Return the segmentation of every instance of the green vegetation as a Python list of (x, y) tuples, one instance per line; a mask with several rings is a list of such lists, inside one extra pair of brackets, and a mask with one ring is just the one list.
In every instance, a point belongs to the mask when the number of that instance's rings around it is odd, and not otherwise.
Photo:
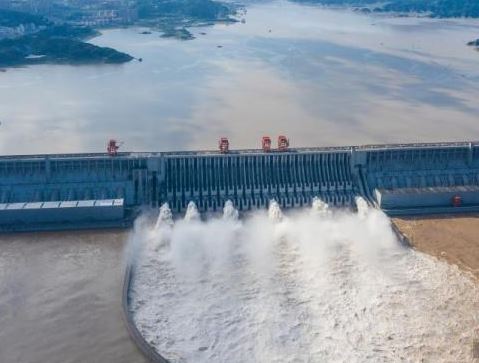
[(229, 20), (229, 15), (231, 14), (231, 10), (229, 7), (222, 3), (210, 0), (138, 0), (138, 15), (139, 19), (155, 19), (168, 17), (178, 19), (182, 18), (185, 19), (201, 21), (206, 21)]
[[(42, 18), (16, 12), (0, 10), (0, 25), (16, 27), (28, 24), (42, 25), (36, 31), (24, 34), (17, 37), (0, 40), (0, 67), (45, 63), (78, 64), (105, 63), (120, 63), (127, 62), (133, 59), (130, 55), (122, 53), (110, 48), (100, 47), (82, 41), (99, 33), (89, 27), (75, 27), (68, 25), (54, 25)], [(26, 20), (29, 23), (21, 23)]]
[(430, 16), (443, 18), (450, 17), (479, 17), (479, 0), (387, 0), (383, 1), (371, 0), (296, 0), (294, 1), (316, 3), (327, 5), (351, 6), (359, 8), (366, 7), (375, 12), (389, 12), (412, 13), (424, 13)]
[(190, 40), (196, 38), (185, 28), (168, 28), (164, 27), (166, 28), (162, 29), (163, 33), (160, 37), (167, 38), (175, 38), (181, 40)]
[(16, 27), (22, 25), (31, 24), (39, 27), (42, 26), (46, 26), (51, 24), (45, 17), (39, 16), (21, 12), (4, 9), (0, 9), (0, 26), (5, 27)]
[(384, 7), (384, 11), (413, 12), (429, 12), (434, 17), (479, 17), (479, 1), (475, 0), (397, 0), (389, 3)]
[(113, 49), (104, 47), (99, 47), (76, 39), (64, 38), (53, 38), (41, 35), (31, 35), (13, 39), (7, 39), (0, 41), (0, 66), (15, 66), (31, 64), (47, 63), (70, 64), (112, 63), (123, 63), (134, 59), (127, 54), (119, 52)]
[(194, 39), (194, 36), (188, 31), (187, 27), (198, 25), (211, 24), (217, 22), (235, 22), (236, 20), (230, 16), (235, 13), (235, 8), (232, 4), (227, 4), (211, 0), (138, 0), (138, 18), (140, 24), (157, 28), (163, 32), (162, 37), (173, 37), (182, 40), (187, 40)]
[[(138, 25), (151, 27), (163, 32), (163, 37), (173, 37), (184, 40), (195, 39), (187, 28), (193, 26), (211, 24), (218, 22), (235, 22), (234, 15), (238, 6), (230, 2), (221, 2), (221, 0), (130, 0), (126, 2), (115, 2), (95, 0), (84, 2), (79, 1), (47, 0), (38, 6), (34, 6), (34, 2), (25, 1), (17, 4), (24, 12), (35, 12), (39, 16), (16, 12), (3, 12), (5, 27), (29, 24), (27, 33), (31, 33), (33, 29), (51, 27), (51, 22), (40, 15), (48, 16), (56, 22), (63, 22), (69, 24), (95, 24), (102, 27), (110, 27), (130, 25)], [(2, 16), (0, 12), (0, 26), (2, 26)]]
[(60, 25), (54, 25), (47, 28), (38, 33), (40, 35), (43, 37), (62, 38), (68, 38), (82, 40), (86, 39), (91, 38), (100, 34), (99, 32), (89, 27), (76, 27), (65, 24)]

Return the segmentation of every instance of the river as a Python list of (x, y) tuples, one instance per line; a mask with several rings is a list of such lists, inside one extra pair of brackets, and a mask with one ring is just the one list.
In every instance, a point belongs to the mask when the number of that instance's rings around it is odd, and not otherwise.
[(0, 237), (0, 362), (11, 363), (67, 363), (94, 362), (143, 363), (147, 362), (130, 340), (122, 319), (121, 300), (123, 258), (123, 248), (127, 238), (127, 232), (94, 232), (23, 234)]
[[(479, 53), (464, 45), (479, 35), (479, 22), (474, 20), (409, 19), (361, 15), (348, 11), (330, 10), (279, 1), (249, 5), (245, 24), (223, 25), (193, 29), (196, 40), (186, 42), (161, 38), (157, 32), (145, 36), (138, 28), (107, 30), (92, 43), (118, 48), (144, 60), (117, 66), (68, 66), (46, 65), (12, 69), (0, 74), (0, 154), (103, 151), (107, 139), (114, 137), (123, 141), (125, 150), (166, 150), (214, 148), (220, 136), (229, 136), (232, 147), (258, 147), (261, 136), (285, 134), (290, 137), (292, 146), (306, 146), (415, 141), (478, 139), (477, 116), (479, 109)], [(122, 256), (127, 233), (109, 232), (27, 234), (0, 236), (0, 361), (25, 363), (86, 362), (145, 362), (128, 338), (122, 321), (120, 304)]]
[(123, 150), (173, 150), (215, 148), (219, 137), (227, 135), (233, 148), (258, 147), (261, 136), (287, 134), (293, 146), (308, 146), (417, 141), (459, 140), (479, 137), (477, 122), (479, 91), (479, 54), (465, 43), (479, 36), (479, 22), (475, 20), (453, 20), (394, 18), (360, 15), (349, 11), (329, 10), (279, 1), (249, 5), (245, 24), (223, 25), (193, 29), (196, 41), (182, 41), (160, 38), (158, 31), (145, 36), (138, 28), (106, 30), (103, 35), (92, 40), (95, 44), (112, 47), (144, 59), (117, 66), (63, 66), (49, 65), (12, 69), (0, 74), (0, 154), (103, 151), (107, 140), (113, 137), (123, 141)]

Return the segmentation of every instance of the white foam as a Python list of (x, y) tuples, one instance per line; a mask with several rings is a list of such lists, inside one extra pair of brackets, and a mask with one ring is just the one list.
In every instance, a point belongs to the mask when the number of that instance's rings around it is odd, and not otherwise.
[[(147, 340), (173, 362), (346, 362), (418, 361), (423, 360), (437, 362), (466, 361), (470, 359), (473, 330), (478, 323), (478, 289), (471, 280), (456, 268), (401, 246), (396, 240), (388, 218), (377, 210), (369, 209), (363, 214), (340, 211), (317, 214), (308, 209), (291, 216), (284, 216), (276, 203), (271, 203), (269, 213), (259, 212), (241, 221), (219, 217), (202, 222), (198, 219), (180, 220), (172, 227), (162, 227), (153, 233), (146, 228), (137, 228), (133, 239), (144, 248), (137, 265), (131, 293), (131, 309), (138, 327)], [(157, 243), (158, 238), (169, 238), (169, 243)]]
[(225, 203), (223, 210), (223, 218), (226, 220), (238, 220), (239, 214), (238, 210), (234, 208), (233, 202), (229, 200), (228, 199)]
[(312, 206), (311, 210), (313, 214), (315, 214), (323, 216), (330, 214), (330, 212), (329, 205), (317, 197), (314, 197), (312, 202)]
[(169, 203), (165, 203), (160, 207), (159, 214), (155, 227), (155, 229), (158, 229), (165, 226), (170, 226), (174, 225), (172, 212), (168, 204)]
[(198, 220), (200, 219), (200, 215), (196, 205), (193, 201), (190, 201), (188, 204), (184, 219), (187, 221), (194, 220)]
[(276, 201), (277, 200), (272, 199), (269, 204), (268, 213), (268, 215), (271, 221), (275, 222), (279, 222), (282, 220), (283, 216), (283, 214), (279, 205)]
[(363, 197), (359, 196), (358, 195), (355, 199), (356, 204), (357, 208), (358, 214), (362, 219), (366, 218), (367, 215), (369, 211), (369, 209), (368, 205), (366, 201)]

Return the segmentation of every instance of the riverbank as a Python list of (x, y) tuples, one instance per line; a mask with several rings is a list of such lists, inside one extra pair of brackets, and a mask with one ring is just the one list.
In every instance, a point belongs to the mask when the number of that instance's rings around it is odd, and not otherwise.
[(393, 222), (404, 236), (408, 239), (413, 248), (417, 250), (433, 256), (439, 259), (458, 266), (462, 270), (470, 273), (477, 279), (479, 279), (479, 215), (449, 216), (409, 217), (394, 218)]

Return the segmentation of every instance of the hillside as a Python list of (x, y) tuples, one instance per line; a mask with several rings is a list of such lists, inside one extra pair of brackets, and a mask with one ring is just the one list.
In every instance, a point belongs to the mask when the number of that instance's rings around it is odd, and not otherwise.
[(294, 0), (300, 2), (316, 3), (333, 6), (351, 6), (359, 8), (364, 7), (375, 12), (389, 12), (412, 13), (423, 13), (432, 17), (439, 17), (443, 18), (454, 17), (479, 17), (479, 1), (475, 0), (388, 0), (381, 2), (374, 0)]
[(42, 17), (30, 14), (0, 9), (0, 27), (11, 30), (4, 39), (0, 39), (0, 67), (16, 66), (45, 63), (78, 64), (107, 63), (119, 63), (128, 62), (134, 58), (129, 55), (110, 48), (100, 47), (83, 41), (98, 34), (95, 30), (88, 27), (76, 27), (68, 25), (55, 25)]

